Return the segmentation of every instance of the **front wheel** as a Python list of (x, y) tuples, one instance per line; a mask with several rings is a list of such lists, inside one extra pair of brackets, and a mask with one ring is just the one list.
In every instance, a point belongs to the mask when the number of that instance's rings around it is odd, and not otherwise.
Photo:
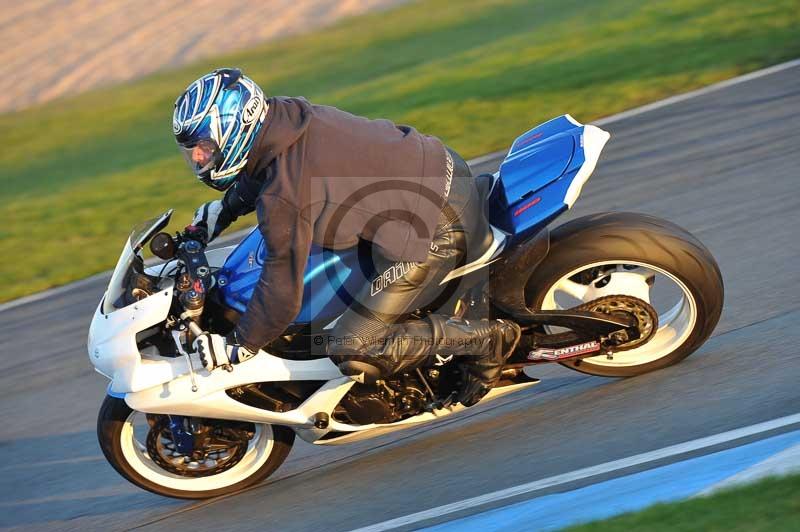
[(144, 489), (164, 496), (188, 499), (200, 499), (218, 496), (237, 491), (264, 480), (284, 461), (293, 444), (294, 432), (285, 427), (262, 424), (249, 424), (216, 420), (197, 420), (207, 434), (205, 448), (196, 450), (191, 457), (180, 452), (176, 447), (167, 416), (142, 414), (131, 409), (122, 399), (106, 396), (98, 415), (97, 430), (100, 447), (112, 467), (126, 479)]
[(667, 367), (682, 360), (698, 349), (711, 334), (720, 317), (723, 301), (723, 281), (717, 264), (710, 252), (692, 235), (676, 225), (661, 219), (634, 213), (606, 213), (583, 217), (562, 225), (552, 232), (551, 247), (546, 259), (533, 273), (526, 285), (526, 302), (531, 309), (551, 310), (566, 309), (602, 299), (604, 311), (626, 311), (630, 301), (642, 300), (657, 312), (657, 319), (652, 319), (655, 333), (649, 334), (646, 341), (628, 349), (621, 349), (610, 355), (563, 361), (565, 366), (588, 374), (611, 377), (628, 377)]

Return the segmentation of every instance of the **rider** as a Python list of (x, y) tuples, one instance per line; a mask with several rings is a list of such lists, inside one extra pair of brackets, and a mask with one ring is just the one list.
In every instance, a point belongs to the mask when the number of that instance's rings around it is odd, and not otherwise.
[(519, 326), (502, 320), (468, 320), (432, 314), (423, 319), (408, 320), (408, 314), (434, 298), (444, 277), (467, 258), (468, 241), (485, 237), (488, 228), (481, 201), (466, 162), (435, 138), (385, 120), (369, 120), (326, 106), (314, 105), (301, 98), (265, 97), (259, 86), (237, 69), (218, 69), (192, 83), (174, 104), (173, 131), (181, 151), (198, 179), (215, 190), (226, 191), (223, 198), (201, 205), (186, 232), (206, 241), (214, 239), (239, 216), (255, 210), (267, 251), (259, 282), (234, 331), (225, 338), (225, 347), (203, 358), (207, 368), (241, 362), (281, 335), (298, 314), (304, 298), (304, 271), (312, 243), (334, 250), (369, 242), (380, 273), (355, 295), (355, 301), (336, 323), (326, 352), (345, 374), (359, 380), (374, 381), (402, 371), (452, 360), (463, 369), (463, 384), (456, 400), (469, 407), (479, 401), (499, 380), (503, 362), (520, 338)]

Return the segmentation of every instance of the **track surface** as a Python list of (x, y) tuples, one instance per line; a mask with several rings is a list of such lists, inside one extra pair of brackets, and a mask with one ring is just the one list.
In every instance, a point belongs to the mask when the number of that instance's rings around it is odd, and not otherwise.
[[(106, 382), (90, 370), (84, 347), (88, 323), (104, 286), (101, 279), (0, 313), (0, 452), (0, 527), (91, 529), (164, 528), (202, 530), (270, 528), (336, 530), (356, 528), (450, 502), (790, 414), (800, 411), (800, 332), (796, 324), (800, 321), (800, 151), (796, 140), (800, 124), (800, 68), (796, 67), (604, 125), (613, 137), (570, 217), (606, 210), (635, 210), (669, 218), (696, 234), (718, 259), (726, 282), (726, 307), (714, 337), (697, 353), (678, 366), (634, 379), (618, 380), (589, 377), (557, 367), (541, 366), (542, 383), (533, 389), (469, 411), (450, 421), (339, 448), (318, 448), (299, 441), (287, 461), (270, 482), (232, 498), (194, 504), (161, 498), (129, 486), (104, 461), (95, 440), (94, 423)], [(493, 159), (476, 170), (491, 170), (499, 162)]]

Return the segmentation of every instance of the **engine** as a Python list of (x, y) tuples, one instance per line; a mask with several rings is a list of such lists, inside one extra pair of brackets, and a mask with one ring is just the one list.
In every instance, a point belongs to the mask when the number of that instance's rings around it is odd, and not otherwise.
[(446, 396), (458, 386), (458, 373), (446, 366), (442, 368), (431, 368), (421, 371), (422, 375), (414, 373), (405, 373), (374, 384), (355, 384), (343, 398), (334, 413), (334, 417), (342, 422), (360, 425), (375, 423), (383, 424), (395, 422), (422, 413), (432, 401), (432, 395), (438, 398)]
[(401, 383), (401, 379), (387, 382), (383, 381), (373, 385), (356, 384), (343, 399), (334, 415), (342, 421), (353, 424), (360, 425), (375, 423), (390, 423), (419, 413), (424, 409), (426, 398), (424, 391), (414, 383)]

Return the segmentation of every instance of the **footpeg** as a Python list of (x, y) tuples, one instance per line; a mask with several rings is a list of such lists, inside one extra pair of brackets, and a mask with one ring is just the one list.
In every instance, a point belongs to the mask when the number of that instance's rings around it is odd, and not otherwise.
[(447, 408), (452, 405), (458, 392), (453, 392), (445, 398), (428, 403), (424, 406), (423, 410), (426, 412), (430, 412)]

